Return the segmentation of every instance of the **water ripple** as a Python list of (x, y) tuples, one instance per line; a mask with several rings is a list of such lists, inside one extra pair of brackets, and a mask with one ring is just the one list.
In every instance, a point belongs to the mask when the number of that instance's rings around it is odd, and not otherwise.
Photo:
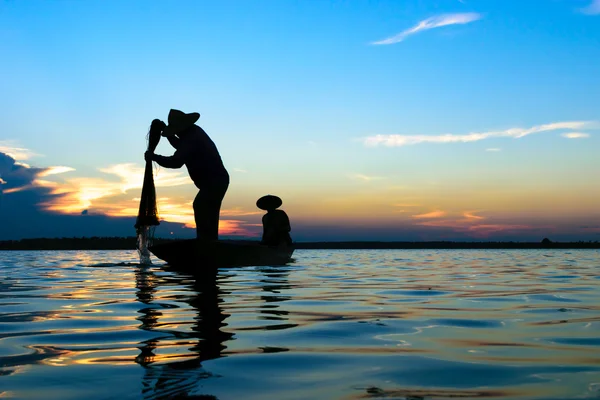
[(181, 396), (209, 399), (359, 399), (382, 398), (423, 399), (464, 398), (555, 399), (600, 397), (600, 269), (600, 253), (596, 250), (298, 250), (293, 263), (280, 267), (255, 267), (223, 269), (213, 278), (178, 274), (157, 264), (149, 267), (137, 265), (135, 252), (111, 251), (66, 251), (0, 252), (0, 340), (0, 398), (80, 399), (130, 398), (159, 399)]

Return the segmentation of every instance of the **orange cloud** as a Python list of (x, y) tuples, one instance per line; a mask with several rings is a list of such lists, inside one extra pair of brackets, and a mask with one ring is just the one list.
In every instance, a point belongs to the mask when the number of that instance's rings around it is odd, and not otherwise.
[[(133, 189), (142, 188), (145, 169), (132, 163), (123, 163), (99, 169), (100, 171), (104, 173), (118, 176), (121, 180), (120, 187), (123, 192)], [(165, 170), (162, 169), (158, 171), (154, 171), (154, 182), (156, 187), (171, 187), (191, 184), (190, 178), (181, 172)]]
[[(90, 178), (86, 177), (68, 178), (61, 182), (39, 179), (43, 177), (50, 177), (75, 170), (69, 167), (59, 166), (47, 168), (36, 174), (35, 178), (29, 185), (4, 190), (5, 195), (35, 187), (45, 187), (50, 189), (50, 199), (40, 204), (44, 210), (65, 214), (78, 214), (85, 210), (91, 210), (96, 213), (114, 217), (134, 217), (138, 215), (140, 197), (124, 200), (122, 196), (132, 189), (142, 189), (144, 169), (129, 163), (113, 165), (99, 170), (104, 173), (119, 178), (116, 181), (102, 178)], [(192, 201), (188, 200), (183, 201), (166, 197), (156, 199), (160, 220), (184, 224), (187, 228), (195, 228), (194, 216)], [(221, 234), (251, 236), (259, 234), (257, 228), (238, 218), (232, 219), (221, 219), (219, 229)], [(154, 182), (156, 187), (170, 187), (188, 185), (192, 185), (191, 179), (180, 172), (161, 170), (154, 174)], [(263, 214), (259, 211), (246, 211), (239, 207), (230, 209), (224, 209), (220, 212), (222, 217), (242, 217)]]
[(475, 215), (471, 212), (465, 212), (464, 211), (463, 216), (468, 219), (481, 220), (485, 219), (485, 217)]
[(242, 216), (257, 215), (261, 215), (265, 213), (264, 211), (244, 211), (239, 207), (235, 207), (237, 208), (221, 210), (220, 215), (223, 216)]
[[(63, 194), (62, 195), (43, 205), (47, 210), (64, 213), (78, 213), (91, 207), (100, 208), (98, 203), (100, 199), (117, 196), (133, 189), (141, 189), (143, 184), (144, 168), (138, 167), (131, 163), (125, 163), (98, 169), (103, 173), (117, 176), (120, 181), (112, 181), (99, 178), (68, 178), (64, 184), (55, 186), (51, 194)], [(190, 179), (180, 172), (175, 172), (162, 170), (154, 175), (155, 187), (169, 187), (187, 185), (191, 184)], [(43, 176), (71, 171), (70, 167), (50, 167), (39, 176)]]
[(496, 224), (482, 224), (478, 222), (486, 218), (475, 215), (471, 212), (466, 211), (462, 213), (463, 218), (446, 219), (438, 220), (434, 220), (419, 222), (415, 225), (434, 227), (447, 228), (453, 229), (457, 232), (467, 232), (476, 237), (486, 237), (493, 233), (502, 232), (533, 229), (533, 227), (528, 225), (494, 223)]
[[(157, 207), (160, 220), (165, 221), (184, 224), (186, 228), (195, 228), (194, 214), (192, 201), (187, 201), (179, 202), (170, 198), (165, 197), (157, 199)], [(139, 198), (126, 201), (122, 201), (116, 202), (112, 199), (106, 198), (106, 201), (98, 202), (93, 207), (94, 211), (110, 216), (117, 217), (133, 217), (137, 216), (139, 208)], [(245, 221), (236, 219), (227, 219), (221, 218), (219, 224), (219, 232), (223, 234), (234, 235), (252, 236), (256, 234), (253, 229), (248, 229), (249, 224)], [(238, 208), (221, 210), (221, 217), (228, 216), (242, 216), (260, 214), (256, 212), (246, 212)]]
[(439, 218), (442, 217), (446, 215), (446, 212), (439, 210), (435, 211), (434, 211), (427, 213), (415, 215), (412, 216), (413, 218), (418, 219)]

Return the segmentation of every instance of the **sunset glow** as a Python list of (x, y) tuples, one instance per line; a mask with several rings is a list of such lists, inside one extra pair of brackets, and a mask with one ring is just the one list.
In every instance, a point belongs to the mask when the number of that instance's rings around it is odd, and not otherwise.
[[(260, 237), (263, 211), (256, 208), (256, 200), (267, 193), (280, 196), (291, 220), (293, 240), (542, 240), (598, 240), (600, 231), (600, 186), (595, 183), (600, 169), (600, 85), (598, 40), (600, 32), (596, 2), (551, 2), (542, 8), (525, 2), (482, 2), (446, 0), (439, 2), (391, 2), (376, 6), (369, 2), (236, 3), (236, 8), (217, 2), (185, 2), (185, 14), (164, 6), (141, 8), (133, 4), (81, 2), (71, 8), (54, 2), (37, 2), (35, 8), (22, 2), (5, 2), (0, 7), (0, 31), (6, 63), (0, 65), (5, 81), (0, 115), (3, 125), (0, 137), (0, 195), (1, 238), (33, 237), (42, 226), (59, 225), (61, 235), (93, 234), (95, 228), (116, 235), (129, 235), (139, 209), (150, 123), (155, 117), (165, 121), (171, 108), (200, 113), (198, 123), (213, 140), (230, 175), (230, 185), (221, 206), (220, 232), (226, 235)], [(195, 225), (192, 203), (198, 192), (185, 166), (177, 170), (152, 165), (162, 236), (193, 235)], [(170, 157), (176, 150), (162, 137), (155, 153)], [(178, 20), (174, 30), (148, 26), (148, 21), (166, 20)], [(310, 20), (311, 28), (300, 32), (289, 27), (304, 26)]]

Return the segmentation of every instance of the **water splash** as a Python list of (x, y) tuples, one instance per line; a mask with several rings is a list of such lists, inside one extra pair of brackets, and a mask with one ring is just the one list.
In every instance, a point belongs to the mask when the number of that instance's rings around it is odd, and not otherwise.
[(141, 226), (137, 231), (137, 249), (139, 256), (140, 260), (140, 264), (144, 265), (148, 265), (152, 264), (150, 253), (148, 248), (151, 244), (151, 239), (153, 235), (153, 227), (147, 226)]

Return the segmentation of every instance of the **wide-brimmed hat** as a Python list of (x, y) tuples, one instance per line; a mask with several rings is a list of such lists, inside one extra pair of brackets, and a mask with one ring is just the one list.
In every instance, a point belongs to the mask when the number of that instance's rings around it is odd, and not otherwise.
[(257, 207), (263, 210), (271, 210), (276, 209), (282, 205), (282, 199), (274, 195), (267, 195), (258, 199), (256, 203)]
[(165, 137), (171, 136), (184, 130), (194, 125), (196, 121), (200, 118), (200, 114), (196, 112), (190, 113), (185, 113), (179, 110), (171, 109), (168, 116), (168, 124), (161, 134)]

